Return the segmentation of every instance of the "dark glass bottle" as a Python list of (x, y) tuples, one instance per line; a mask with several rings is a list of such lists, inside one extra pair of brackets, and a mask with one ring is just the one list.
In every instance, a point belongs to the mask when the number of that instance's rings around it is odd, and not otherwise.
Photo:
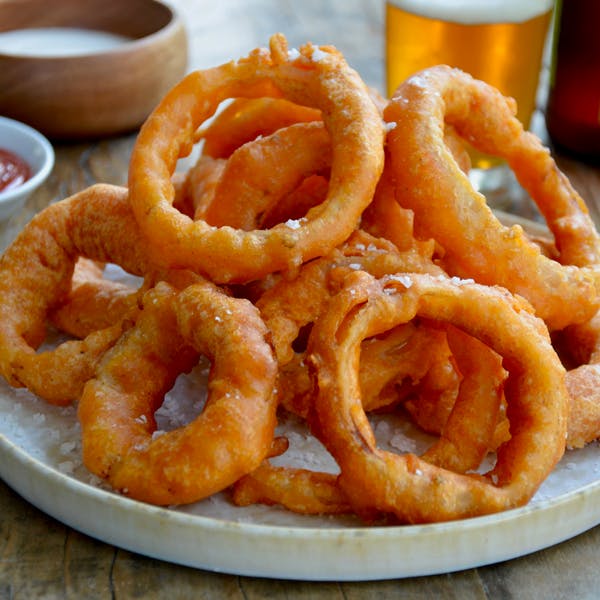
[(558, 0), (556, 7), (553, 54), (546, 119), (547, 128), (552, 141), (558, 148), (574, 154), (581, 158), (600, 163), (600, 0)]

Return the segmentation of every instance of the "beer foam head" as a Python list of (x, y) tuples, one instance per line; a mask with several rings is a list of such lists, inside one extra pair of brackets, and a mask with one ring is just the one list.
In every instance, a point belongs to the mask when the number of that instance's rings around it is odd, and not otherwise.
[(553, 0), (391, 0), (388, 2), (407, 12), (429, 18), (463, 24), (517, 23), (526, 21), (549, 11), (553, 4)]

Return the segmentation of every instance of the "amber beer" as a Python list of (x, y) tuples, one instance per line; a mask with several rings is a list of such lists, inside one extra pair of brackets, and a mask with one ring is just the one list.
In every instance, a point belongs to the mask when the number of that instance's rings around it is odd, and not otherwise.
[(410, 75), (424, 68), (438, 64), (445, 64), (463, 69), (477, 78), (486, 81), (518, 101), (518, 118), (528, 127), (534, 111), (542, 58), (552, 10), (553, 0), (387, 0), (386, 5), (386, 61), (387, 91), (390, 96), (399, 84)]

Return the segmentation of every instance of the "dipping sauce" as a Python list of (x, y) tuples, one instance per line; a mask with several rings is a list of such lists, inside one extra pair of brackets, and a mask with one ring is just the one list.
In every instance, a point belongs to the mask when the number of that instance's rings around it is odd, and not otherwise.
[(4, 149), (0, 148), (0, 192), (12, 189), (21, 185), (31, 177), (31, 168), (24, 159), (14, 153)]
[(0, 52), (8, 55), (52, 57), (60, 57), (89, 54), (110, 50), (133, 40), (130, 38), (105, 31), (81, 28), (61, 27), (47, 27), (45, 28), (32, 28), (18, 29), (0, 32)]

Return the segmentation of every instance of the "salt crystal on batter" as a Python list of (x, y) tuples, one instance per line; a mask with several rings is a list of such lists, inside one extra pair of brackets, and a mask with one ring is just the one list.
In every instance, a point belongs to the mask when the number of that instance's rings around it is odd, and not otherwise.
[(397, 281), (402, 284), (405, 288), (409, 288), (413, 285), (413, 281), (411, 277), (408, 275), (389, 275), (388, 279), (393, 281)]
[(291, 229), (295, 230), (300, 228), (301, 226), (300, 220), (296, 219), (288, 219), (285, 223), (285, 225)]
[(327, 58), (329, 55), (328, 53), (323, 51), (319, 48), (318, 47), (314, 47), (313, 52), (311, 56), (311, 60), (314, 62), (318, 62)]
[[(465, 279), (458, 277), (454, 276), (450, 278), (450, 282), (453, 284), (458, 286), (470, 284), (474, 284), (476, 282), (472, 279)], [(445, 281), (445, 276), (439, 276), (442, 277)]]

